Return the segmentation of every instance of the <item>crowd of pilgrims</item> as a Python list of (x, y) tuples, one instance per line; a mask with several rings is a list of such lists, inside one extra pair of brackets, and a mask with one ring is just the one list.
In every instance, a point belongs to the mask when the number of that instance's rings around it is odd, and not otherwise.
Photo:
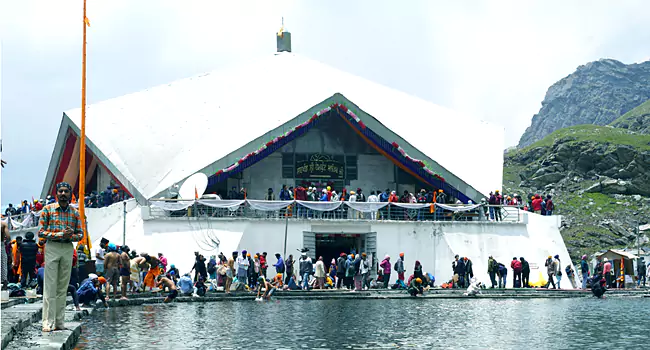
[[(275, 262), (270, 262), (267, 252), (252, 253), (245, 250), (232, 252), (230, 258), (221, 253), (208, 259), (196, 251), (192, 270), (183, 274), (160, 253), (153, 257), (146, 253), (138, 254), (127, 246), (120, 246), (103, 239), (95, 251), (94, 269), (89, 263), (92, 257), (84, 244), (78, 244), (73, 253), (73, 263), (68, 291), (73, 297), (77, 309), (80, 303), (91, 304), (99, 299), (107, 306), (108, 292), (112, 289), (115, 298), (127, 298), (127, 291), (137, 293), (159, 287), (170, 292), (165, 300), (170, 301), (178, 295), (204, 296), (208, 290), (223, 290), (227, 295), (234, 291), (257, 291), (261, 298), (270, 298), (276, 290), (345, 289), (356, 291), (381, 288), (402, 289), (415, 296), (435, 286), (436, 279), (433, 274), (425, 271), (423, 265), (416, 260), (411, 271), (405, 264), (405, 256), (402, 252), (393, 261), (388, 254), (381, 261), (362, 252), (342, 253), (327, 266), (321, 255), (315, 262), (308, 256), (309, 249), (302, 249), (296, 262), (292, 253), (284, 259), (279, 252), (275, 254)], [(12, 292), (36, 287), (38, 295), (42, 293), (44, 269), (44, 255), (45, 245), (43, 240), (35, 241), (33, 232), (28, 232), (23, 240), (20, 236), (11, 242), (7, 233), (4, 238), (5, 248), (10, 258), (7, 274), (9, 280), (3, 282), (3, 289), (9, 288)], [(533, 285), (529, 282), (530, 264), (522, 257), (514, 257), (510, 264), (512, 275), (512, 284), (515, 288), (528, 287), (559, 288), (563, 275), (569, 280), (573, 288), (578, 288), (575, 273), (569, 263), (563, 270), (559, 256), (555, 255), (544, 261), (548, 278), (545, 285)], [(453, 278), (440, 284), (439, 288), (469, 288), (481, 286), (474, 277), (473, 264), (471, 258), (456, 256), (451, 266)], [(611, 262), (598, 260), (592, 276), (586, 263), (587, 257), (583, 255), (580, 267), (582, 274), (582, 288), (602, 289), (613, 286)], [(509, 270), (507, 266), (490, 256), (487, 262), (491, 288), (505, 288)], [(275, 271), (269, 274), (269, 267)]]

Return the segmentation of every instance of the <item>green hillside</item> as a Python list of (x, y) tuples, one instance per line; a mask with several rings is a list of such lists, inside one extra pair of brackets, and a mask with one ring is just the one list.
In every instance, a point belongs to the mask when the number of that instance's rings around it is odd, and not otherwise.
[(632, 131), (645, 134), (650, 134), (650, 99), (644, 103), (626, 113), (611, 123), (611, 126), (618, 128), (626, 129)]
[[(525, 153), (533, 149), (540, 147), (550, 147), (557, 142), (592, 142), (632, 146), (641, 150), (650, 150), (650, 135), (640, 135), (634, 132), (624, 129), (608, 126), (586, 125), (578, 125), (557, 130), (531, 145), (515, 152), (518, 153)], [(647, 107), (650, 108), (650, 104), (646, 103)]]

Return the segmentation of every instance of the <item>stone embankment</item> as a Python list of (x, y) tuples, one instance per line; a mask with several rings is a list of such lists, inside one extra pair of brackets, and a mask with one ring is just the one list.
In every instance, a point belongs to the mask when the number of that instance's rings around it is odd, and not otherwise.
[[(46, 333), (41, 332), (41, 321), (42, 301), (38, 298), (13, 298), (6, 302), (2, 302), (2, 349), (73, 349), (77, 342), (82, 331), (82, 319), (96, 312), (103, 312), (104, 308), (99, 302), (95, 308), (82, 308), (82, 311), (74, 311), (69, 297), (66, 313), (66, 326), (69, 330)], [(580, 298), (591, 297), (591, 292), (578, 290), (512, 289), (490, 289), (482, 290), (482, 294), (472, 297), (463, 296), (464, 290), (433, 289), (418, 298), (427, 299), (449, 299), (472, 298), (507, 299), (572, 298)], [(274, 298), (280, 300), (293, 300), (297, 299), (308, 300), (357, 299), (407, 299), (411, 298), (405, 291), (383, 290), (375, 290), (356, 292), (332, 290), (314, 291), (278, 291)], [(204, 297), (180, 296), (173, 301), (177, 303), (196, 302), (254, 301), (255, 294), (247, 292), (239, 292), (227, 297), (222, 292), (210, 292)], [(127, 300), (109, 300), (109, 307), (135, 306), (139, 305), (163, 303), (165, 293), (142, 293), (133, 295)], [(608, 297), (650, 297), (650, 290), (614, 290), (607, 293)]]

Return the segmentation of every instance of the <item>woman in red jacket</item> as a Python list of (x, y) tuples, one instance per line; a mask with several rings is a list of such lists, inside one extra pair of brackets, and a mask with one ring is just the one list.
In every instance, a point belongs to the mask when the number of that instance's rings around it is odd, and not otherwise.
[(532, 208), (534, 213), (539, 214), (541, 215), (542, 205), (542, 200), (539, 194), (536, 194), (532, 202)]

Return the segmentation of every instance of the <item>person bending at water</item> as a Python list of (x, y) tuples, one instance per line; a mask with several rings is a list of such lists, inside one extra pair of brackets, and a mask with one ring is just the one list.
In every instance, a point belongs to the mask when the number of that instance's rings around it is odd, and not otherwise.
[(92, 303), (93, 303), (99, 298), (103, 303), (106, 308), (108, 308), (108, 304), (103, 294), (102, 294), (100, 286), (106, 282), (104, 277), (98, 277), (94, 274), (90, 274), (88, 279), (83, 281), (81, 287), (77, 291), (78, 301), (88, 307)]
[(258, 280), (260, 286), (258, 289), (257, 298), (261, 298), (260, 297), (262, 286), (265, 290), (261, 297), (264, 299), (269, 300), (276, 290), (275, 286), (266, 280), (264, 277), (260, 276)]
[[(118, 291), (117, 287), (119, 278), (119, 263), (120, 257), (117, 251), (116, 245), (113, 243), (109, 243), (108, 248), (109, 252), (105, 255), (104, 259), (104, 266), (107, 280), (110, 286), (112, 286), (115, 299), (118, 299)], [(107, 299), (110, 299), (110, 292), (107, 288), (106, 293)]]
[(598, 298), (602, 298), (605, 292), (607, 291), (606, 286), (606, 282), (605, 278), (603, 278), (601, 274), (597, 274), (590, 279), (590, 287), (593, 294), (595, 296)]
[(155, 280), (156, 282), (156, 286), (161, 289), (168, 288), (169, 288), (170, 292), (164, 300), (165, 304), (166, 303), (173, 301), (178, 295), (178, 291), (174, 283), (169, 279), (161, 275), (158, 275)]
[(150, 292), (156, 284), (156, 278), (161, 272), (159, 267), (160, 263), (156, 257), (150, 256), (147, 254), (143, 254), (143, 256), (150, 267), (144, 279), (143, 286), (143, 292), (145, 287), (149, 287)]
[(136, 292), (142, 283), (142, 273), (141, 275), (142, 270), (148, 268), (148, 264), (143, 256), (133, 258), (130, 262), (130, 276), (129, 280), (131, 287), (131, 292)]

